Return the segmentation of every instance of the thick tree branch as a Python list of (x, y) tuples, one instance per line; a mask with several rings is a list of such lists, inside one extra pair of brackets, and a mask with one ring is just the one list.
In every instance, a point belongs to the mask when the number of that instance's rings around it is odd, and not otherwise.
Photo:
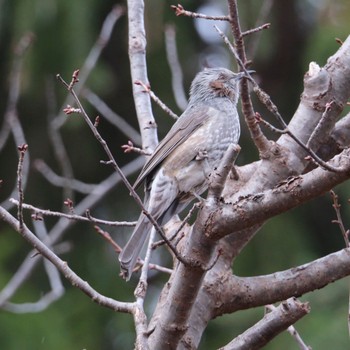
[(224, 275), (217, 282), (216, 286), (220, 286), (219, 289), (211, 290), (210, 295), (214, 299), (219, 299), (222, 304), (215, 309), (212, 316), (214, 318), (220, 315), (254, 307), (261, 306), (284, 300), (291, 297), (298, 297), (304, 294), (321, 288), (335, 281), (350, 275), (350, 249), (346, 248), (306, 264), (297, 267), (267, 275), (251, 277), (240, 277), (230, 274), (230, 276)]
[[(325, 66), (321, 69), (316, 63), (311, 63), (309, 71), (304, 78), (304, 84), (305, 88), (301, 98), (301, 101), (288, 127), (299, 140), (306, 143), (319, 123), (326, 108), (330, 103), (334, 103), (336, 107), (334, 114), (332, 113), (328, 124), (323, 129), (319, 137), (320, 143), (330, 134), (335, 122), (336, 118), (340, 113), (350, 96), (350, 59), (350, 35), (335, 54), (329, 58)], [(288, 148), (291, 152), (296, 169), (299, 173), (305, 166), (305, 152), (292, 140), (287, 135), (283, 135), (278, 142), (281, 145)], [(313, 149), (317, 151), (317, 147)], [(314, 147), (320, 145), (313, 145)]]
[(212, 257), (216, 247), (215, 242), (204, 235), (205, 230), (203, 217), (207, 218), (216, 205), (213, 201), (206, 202), (199, 213), (197, 220), (190, 234), (184, 250), (184, 256), (191, 257), (191, 260), (199, 262), (198, 267), (193, 266), (189, 267), (179, 263), (175, 269), (171, 281), (169, 293), (167, 295), (167, 302), (162, 303), (162, 309), (156, 314), (159, 316), (156, 327), (149, 340), (149, 346), (153, 349), (176, 349), (178, 343), (181, 339), (188, 327), (187, 322), (189, 316), (203, 278), (206, 272), (204, 267), (210, 265)]
[(254, 193), (238, 198), (237, 202), (220, 204), (217, 209), (208, 220), (206, 228), (209, 235), (213, 238), (218, 239), (232, 232), (244, 229), (262, 222), (270, 218), (286, 211), (321, 195), (330, 190), (334, 187), (350, 178), (350, 150), (346, 149), (342, 153), (331, 160), (330, 164), (345, 169), (340, 173), (334, 173), (318, 168), (306, 174), (288, 178), (273, 188), (259, 193)]
[(247, 330), (225, 346), (219, 349), (222, 350), (251, 350), (260, 349), (270, 341), (277, 335), (288, 328), (291, 325), (310, 312), (310, 306), (306, 303), (302, 303), (295, 299), (288, 299), (272, 311), (266, 314), (263, 319)]
[[(213, 241), (204, 235), (205, 229), (201, 224), (204, 222), (203, 217), (208, 217), (210, 212), (215, 208), (220, 198), (224, 183), (237, 156), (240, 149), (239, 145), (231, 145), (226, 152), (216, 172), (212, 173), (211, 185), (208, 192), (208, 198), (199, 214), (195, 224), (184, 249), (184, 256), (191, 257), (192, 261), (198, 262), (197, 266), (186, 266), (182, 264), (178, 264), (168, 296), (168, 301), (165, 305), (155, 330), (150, 339), (151, 349), (164, 349), (167, 344), (171, 344), (171, 348), (175, 349), (182, 336), (187, 329), (187, 320), (191, 312), (191, 308), (195, 301), (203, 278), (207, 270), (214, 267), (221, 253), (215, 251), (216, 246)], [(174, 303), (175, 299), (179, 301)], [(216, 256), (212, 253), (216, 252)]]

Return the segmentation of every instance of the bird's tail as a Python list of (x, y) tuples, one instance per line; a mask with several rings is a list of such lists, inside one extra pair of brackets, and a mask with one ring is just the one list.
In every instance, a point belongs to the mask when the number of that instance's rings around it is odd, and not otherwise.
[(141, 214), (139, 219), (133, 232), (129, 240), (125, 246), (119, 256), (119, 260), (123, 276), (127, 281), (130, 279), (131, 275), (141, 251), (144, 244), (152, 228), (152, 224), (144, 214)]

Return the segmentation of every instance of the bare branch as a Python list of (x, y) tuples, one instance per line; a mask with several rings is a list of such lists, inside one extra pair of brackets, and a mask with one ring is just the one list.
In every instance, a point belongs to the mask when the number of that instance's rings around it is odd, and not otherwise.
[[(79, 72), (79, 79), (80, 83), (76, 90), (78, 96), (84, 87), (85, 83), (91, 72), (95, 66), (103, 50), (107, 44), (110, 39), (114, 26), (121, 16), (125, 13), (125, 8), (117, 4), (107, 16), (102, 26), (101, 30), (97, 39), (94, 45), (90, 51), (82, 67)], [(66, 119), (65, 114), (61, 112), (52, 122), (52, 127), (59, 129), (65, 123)], [(63, 104), (65, 106), (72, 104), (74, 99), (70, 96), (68, 96)]]
[[(344, 225), (340, 211), (340, 209), (341, 205), (339, 204), (338, 197), (332, 189), (330, 192), (333, 201), (333, 205), (332, 205), (336, 213), (337, 219), (332, 221), (334, 223), (338, 224), (339, 227), (343, 237), (346, 247), (349, 248), (350, 246), (349, 240), (349, 236), (350, 230), (346, 230)], [(350, 333), (350, 293), (349, 291), (348, 313), (347, 322), (349, 335)]]
[(267, 29), (269, 29), (271, 25), (270, 23), (266, 23), (258, 27), (242, 32), (242, 34), (241, 34), (243, 37), (246, 36), (257, 33), (257, 32)]
[[(77, 88), (77, 94), (79, 94), (91, 72), (95, 66), (104, 48), (107, 44), (111, 36), (115, 24), (125, 11), (123, 7), (117, 4), (107, 16), (103, 24), (98, 37), (95, 43), (85, 61), (81, 70), (79, 70), (79, 79), (80, 83)], [(53, 113), (50, 117), (49, 130), (50, 139), (53, 145), (53, 149), (62, 171), (64, 178), (69, 179), (73, 179), (73, 170), (61, 136), (59, 130), (67, 120), (62, 107), (62, 112), (55, 117), (54, 118)], [(73, 193), (69, 187), (66, 187), (62, 197), (73, 197)], [(62, 106), (71, 105), (73, 100), (71, 96), (68, 96)]]
[[(6, 303), (1, 307), (8, 311), (16, 313), (35, 313), (40, 312), (44, 310), (57, 300), (63, 296), (64, 292), (64, 288), (58, 271), (56, 267), (48, 260), (44, 259), (43, 261), (45, 270), (48, 277), (51, 289), (49, 292), (42, 295), (38, 301), (33, 303), (24, 303), (18, 304), (10, 303)], [(37, 235), (41, 240), (45, 240), (47, 236), (47, 232), (43, 222), (34, 221), (33, 223), (35, 228), (35, 231)]]
[(139, 145), (142, 142), (140, 133), (136, 130), (120, 116), (109, 108), (104, 101), (90, 90), (85, 88), (82, 92), (82, 96), (87, 99), (90, 104), (107, 120), (113, 125), (119, 129), (125, 135)]
[[(294, 338), (298, 345), (301, 350), (311, 350), (311, 348), (306, 345), (297, 331), (294, 326), (293, 327), (292, 325), (287, 328), (288, 333)], [(275, 310), (277, 308), (273, 305), (271, 304), (265, 306), (265, 309), (271, 311)]]
[(340, 211), (340, 209), (341, 205), (339, 204), (338, 197), (334, 191), (332, 189), (330, 192), (333, 201), (333, 205), (332, 205), (336, 213), (337, 219), (332, 221), (334, 223), (338, 224), (339, 227), (343, 237), (345, 244), (345, 245), (348, 249), (350, 247), (349, 236), (350, 231), (345, 229), (345, 228)]
[(221, 287), (215, 291), (216, 294), (210, 293), (215, 303), (216, 295), (220, 296), (220, 305), (216, 307), (212, 315), (213, 318), (217, 317), (224, 314), (277, 302), (292, 297), (298, 297), (309, 292), (319, 289), (335, 281), (350, 275), (350, 249), (347, 248), (310, 262), (293, 268), (271, 274), (251, 277), (239, 277), (234, 275), (229, 271), (230, 276), (225, 275), (220, 275), (219, 280), (215, 281), (214, 284)]
[(10, 81), (8, 98), (4, 121), (3, 125), (0, 132), (0, 150), (2, 150), (7, 141), (11, 131), (14, 134), (17, 145), (25, 143), (23, 131), (17, 115), (17, 104), (20, 96), (21, 76), (24, 56), (27, 51), (33, 42), (35, 37), (33, 33), (29, 32), (21, 37), (14, 51), (14, 60), (11, 68), (9, 81)]
[(23, 203), (24, 199), (23, 182), (23, 165), (25, 154), (28, 148), (28, 144), (23, 144), (22, 146), (18, 146), (19, 154), (19, 158), (17, 172), (17, 180), (18, 196), (19, 200), (18, 203), (18, 210), (17, 215), (19, 223), (19, 230), (22, 231), (24, 226), (23, 215)]
[(162, 109), (174, 119), (178, 119), (178, 115), (177, 115), (159, 99), (151, 89), (150, 85), (148, 83), (148, 85), (144, 83), (141, 81), (135, 81), (134, 84), (138, 85), (143, 87), (145, 93), (148, 93), (154, 102)]
[[(335, 172), (343, 172), (345, 169), (333, 167), (326, 162), (321, 159), (309, 146), (304, 144), (298, 137), (293, 134), (288, 126), (285, 122), (280, 114), (276, 105), (272, 101), (270, 97), (260, 88), (255, 84), (254, 89), (259, 99), (268, 109), (272, 113), (276, 116), (278, 120), (282, 125), (283, 129), (277, 129), (270, 125), (269, 128), (274, 131), (282, 134), (289, 135), (305, 152), (309, 154), (313, 161), (318, 165), (327, 170)], [(327, 111), (323, 114), (324, 118), (322, 124), (318, 124), (318, 125), (311, 136), (308, 142), (309, 145), (315, 143), (315, 135), (319, 135), (324, 127), (326, 123), (324, 119), (328, 118), (328, 112), (332, 109), (329, 107)], [(335, 121), (335, 116), (339, 115), (341, 109), (336, 109), (336, 113), (332, 113), (333, 119), (333, 126)], [(264, 123), (266, 125), (268, 124), (265, 120)], [(262, 121), (262, 118), (259, 118), (260, 122)]]
[(235, 161), (241, 149), (239, 145), (231, 144), (226, 151), (223, 157), (219, 166), (211, 175), (209, 190), (208, 195), (208, 200), (213, 199), (218, 201), (222, 193), (225, 182), (229, 173), (234, 166)]
[[(154, 331), (150, 336), (149, 341), (150, 348), (162, 349), (169, 343), (176, 347), (186, 331), (188, 323), (188, 319), (190, 315), (203, 280), (204, 276), (213, 263), (215, 264), (218, 256), (214, 256), (217, 251), (215, 242), (205, 234), (206, 230), (205, 226), (208, 219), (216, 208), (216, 204), (213, 200), (203, 202), (203, 205), (198, 214), (197, 219), (189, 235), (184, 248), (184, 257), (191, 257), (191, 261), (197, 262), (196, 266), (180, 264), (176, 265), (176, 271), (170, 284), (171, 287), (166, 296), (167, 302), (163, 304), (161, 311), (158, 315), (157, 325)], [(172, 300), (181, 300), (181, 303), (173, 303)]]
[(228, 16), (211, 16), (203, 14), (193, 12), (185, 10), (182, 5), (178, 4), (179, 5), (171, 5), (172, 11), (173, 9), (177, 17), (178, 16), (185, 16), (198, 19), (214, 20), (219, 21), (230, 21), (230, 17)]
[(67, 187), (73, 190), (81, 193), (88, 194), (96, 190), (97, 184), (88, 184), (72, 178), (67, 178), (57, 175), (42, 159), (38, 159), (34, 161), (34, 166), (36, 170), (40, 172), (43, 177), (51, 184), (57, 187), (67, 188)]
[(311, 134), (309, 139), (307, 142), (306, 146), (311, 149), (318, 149), (319, 145), (323, 141), (325, 137), (328, 137), (335, 124), (337, 118), (343, 109), (342, 105), (335, 103), (337, 102), (333, 100), (326, 104), (324, 112), (323, 112), (318, 124)]
[(148, 274), (150, 261), (153, 248), (152, 246), (155, 239), (156, 230), (152, 229), (150, 234), (150, 238), (147, 247), (145, 258), (142, 265), (141, 274), (139, 281), (134, 293), (137, 299), (138, 304), (143, 305), (147, 290), (148, 284), (147, 280), (148, 278)]
[(137, 116), (142, 138), (142, 147), (148, 154), (148, 152), (152, 153), (158, 143), (156, 128), (156, 124), (153, 116), (150, 98), (148, 94), (144, 94), (141, 88), (133, 83), (136, 81), (141, 81), (148, 85), (149, 82), (147, 74), (146, 53), (146, 36), (144, 22), (144, 0), (127, 0), (128, 8), (129, 38), (129, 55), (132, 81), (133, 93)]
[(121, 146), (121, 147), (124, 151), (124, 153), (128, 153), (133, 152), (143, 155), (149, 156), (152, 155), (148, 153), (142, 149), (137, 147), (134, 147), (133, 143), (129, 140), (127, 144)]
[[(6, 143), (11, 131), (16, 145), (26, 145), (27, 143), (21, 123), (18, 117), (17, 104), (19, 99), (21, 82), (21, 77), (23, 65), (24, 55), (32, 43), (34, 38), (33, 33), (26, 33), (20, 40), (15, 49), (15, 54), (13, 64), (10, 73), (10, 82), (8, 99), (4, 119), (4, 123), (0, 133), (0, 150), (2, 150)], [(21, 185), (23, 189), (26, 187), (28, 177), (30, 160), (29, 152), (27, 150), (26, 154), (26, 158), (21, 166)], [(1, 205), (10, 210), (11, 205), (6, 199)], [(17, 183), (16, 185), (9, 197), (13, 197), (17, 195)]]
[(251, 350), (260, 349), (280, 333), (296, 322), (301, 318), (310, 312), (310, 308), (307, 303), (303, 303), (293, 298), (291, 298), (281, 304), (272, 311), (264, 316), (264, 318), (236, 338), (228, 344), (219, 350)]
[(25, 226), (24, 226), (22, 230), (18, 230), (19, 222), (1, 206), (0, 209), (0, 216), (1, 220), (7, 222), (13, 229), (21, 234), (23, 238), (38, 250), (40, 254), (53, 263), (57, 268), (65, 277), (66, 279), (70, 281), (72, 285), (78, 288), (91, 298), (91, 300), (102, 306), (109, 308), (115, 311), (130, 313), (132, 312), (132, 304), (130, 303), (120, 302), (102, 295), (90, 286), (87, 282), (82, 279), (72, 270), (71, 270), (66, 262), (62, 260), (40, 240)]
[(103, 237), (113, 248), (115, 252), (119, 254), (120, 253), (122, 249), (121, 248), (112, 238), (108, 232), (103, 230), (99, 227), (96, 224), (94, 227), (97, 233)]
[(210, 229), (212, 238), (218, 239), (234, 231), (244, 229), (267, 219), (319, 196), (325, 193), (331, 189), (337, 184), (341, 183), (350, 177), (350, 172), (350, 150), (346, 149), (340, 155), (333, 158), (330, 162), (330, 166), (344, 169), (344, 172), (330, 172), (321, 168), (317, 168), (306, 174), (290, 178), (282, 182), (274, 188), (263, 192), (241, 197), (234, 204), (221, 204), (210, 220), (213, 225)]
[[(98, 219), (91, 216), (89, 210), (86, 211), (86, 217), (74, 214), (68, 214), (60, 212), (48, 210), (41, 209), (29, 204), (22, 203), (22, 208), (33, 211), (34, 215), (38, 214), (41, 216), (50, 216), (69, 219), (70, 220), (89, 222), (99, 224), (115, 227), (120, 226), (135, 226), (136, 222), (122, 221), (110, 221)], [(10, 199), (11, 202), (19, 207), (19, 201), (14, 199)]]
[[(4, 288), (0, 291), (0, 307), (14, 295), (21, 286), (30, 276), (34, 269), (40, 261), (39, 256), (35, 259), (32, 258), (36, 251), (30, 251), (16, 272)], [(121, 178), (113, 174), (96, 186), (96, 190), (84, 198), (79, 204), (75, 206), (75, 211), (76, 215), (83, 214), (88, 208), (92, 208), (99, 201), (114, 187), (121, 182)], [(50, 244), (53, 245), (64, 235), (68, 227), (72, 226), (77, 221), (68, 220), (64, 218), (60, 218), (50, 231), (49, 236)], [(143, 157), (139, 157), (123, 167), (122, 170), (125, 174), (127, 176), (140, 170), (144, 162)]]
[(172, 25), (167, 25), (165, 28), (165, 43), (167, 58), (171, 72), (172, 80), (172, 88), (176, 104), (183, 112), (187, 106), (187, 100), (183, 84), (183, 73), (179, 61), (176, 43), (176, 28)]

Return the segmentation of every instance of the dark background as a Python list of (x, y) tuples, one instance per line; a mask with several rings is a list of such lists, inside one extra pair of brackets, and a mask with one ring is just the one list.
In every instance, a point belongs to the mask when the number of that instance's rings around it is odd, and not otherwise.
[[(32, 32), (36, 38), (25, 56), (18, 109), (29, 147), (31, 160), (44, 159), (55, 171), (60, 172), (48, 135), (47, 124), (50, 108), (58, 114), (67, 93), (55, 79), (57, 72), (69, 80), (73, 70), (81, 67), (96, 39), (104, 19), (115, 3), (114, 1), (83, 0), (0, 0), (0, 121), (2, 126), (11, 82), (9, 74), (13, 60), (15, 46), (25, 33)], [(270, 29), (247, 39), (248, 53), (255, 46), (252, 68), (256, 70), (259, 83), (270, 95), (287, 122), (293, 115), (301, 94), (303, 77), (311, 60), (323, 66), (327, 58), (340, 47), (335, 38), (345, 39), (349, 33), (350, 5), (347, 0), (303, 1), (280, 0), (273, 2), (265, 21), (272, 24)], [(131, 349), (134, 341), (133, 317), (101, 308), (64, 280), (66, 291), (63, 297), (39, 314), (13, 314), (6, 311), (0, 311), (0, 345), (2, 349)], [(265, 274), (302, 264), (342, 248), (344, 244), (338, 227), (330, 222), (335, 218), (330, 196), (328, 195), (290, 212), (270, 220), (239, 257), (235, 266), (235, 274), (244, 275)], [(179, 57), (184, 71), (186, 92), (195, 74), (206, 65), (221, 65), (235, 70), (235, 63), (213, 28), (213, 22), (174, 16), (170, 1), (153, 0), (146, 2), (147, 57), (149, 78), (154, 92), (177, 113), (181, 112), (176, 106), (171, 88), (171, 77), (164, 46), (164, 25), (171, 23), (176, 26)], [(74, 248), (63, 256), (72, 268), (101, 293), (123, 300), (132, 300), (136, 280), (126, 283), (118, 277), (119, 269), (116, 255), (88, 224), (75, 224), (64, 237)], [(115, 111), (136, 128), (137, 124), (132, 96), (127, 43), (127, 19), (124, 15), (116, 25), (111, 39), (87, 82), (87, 86), (96, 93)], [(296, 325), (306, 343), (316, 349), (344, 349), (350, 347), (347, 330), (348, 280), (343, 280), (302, 298), (310, 301), (312, 312)], [(107, 158), (80, 116), (70, 116), (61, 130), (73, 167), (75, 178), (88, 183), (98, 183), (113, 171), (98, 161)], [(211, 349), (221, 346), (262, 317), (264, 309), (260, 308), (222, 317), (212, 322), (202, 340), (200, 349)], [(4, 287), (30, 249), (20, 236), (0, 223), (0, 288)], [(139, 211), (122, 185), (112, 191), (93, 209), (95, 216), (112, 220), (136, 219)], [(49, 183), (32, 167), (24, 200), (38, 207), (62, 211), (62, 191)], [(14, 142), (11, 138), (0, 154), (0, 178), (3, 182), (0, 192), (0, 201), (7, 199), (16, 182), (17, 153)], [(13, 302), (34, 302), (49, 288), (44, 269), (40, 266), (13, 298)], [(121, 166), (136, 156), (123, 154), (120, 146), (129, 140), (103, 119), (99, 129)], [(263, 1), (239, 1), (243, 30), (255, 27)], [(185, 1), (181, 4), (188, 10), (203, 12), (214, 15), (227, 13), (226, 1)], [(257, 153), (249, 139), (247, 129), (243, 124), (242, 150), (237, 163), (244, 164), (257, 159)], [(348, 199), (350, 192), (349, 184), (345, 184), (335, 189), (340, 198), (345, 225), (350, 222)], [(170, 127), (173, 121), (157, 106), (153, 107), (161, 139)], [(297, 349), (296, 344), (286, 332), (268, 345), (267, 349)], [(154, 280), (147, 302), (151, 311), (164, 280), (164, 276)], [(125, 242), (128, 229), (109, 229), (113, 236), (120, 243)], [(257, 101), (254, 106), (264, 117), (276, 123)], [(84, 106), (93, 119), (97, 112), (83, 99)], [(53, 91), (55, 98), (53, 104), (48, 98), (48, 91)], [(46, 223), (49, 229), (55, 221), (49, 218)], [(75, 194), (74, 201), (79, 202), (81, 195)]]

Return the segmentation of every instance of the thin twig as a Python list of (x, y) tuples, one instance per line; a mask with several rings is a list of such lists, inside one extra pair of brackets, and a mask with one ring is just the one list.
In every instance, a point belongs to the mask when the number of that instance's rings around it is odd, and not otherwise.
[(117, 254), (119, 254), (122, 250), (122, 248), (115, 242), (107, 231), (101, 229), (99, 226), (95, 225), (94, 228), (98, 234), (102, 236), (112, 247)]
[[(169, 238), (170, 241), (173, 241), (175, 238), (180, 232), (188, 222), (192, 216), (196, 209), (197, 209), (201, 206), (201, 202), (195, 202), (192, 207), (184, 218), (179, 226), (175, 231)], [(164, 245), (166, 242), (164, 240), (160, 240), (158, 241), (153, 243), (153, 249), (155, 249), (159, 246)], [(179, 241), (175, 244), (176, 247)], [(182, 235), (181, 240), (183, 237)]]
[[(110, 221), (98, 219), (91, 216), (89, 210), (86, 210), (86, 217), (74, 214), (68, 214), (60, 212), (48, 210), (41, 209), (29, 204), (22, 203), (21, 207), (24, 209), (30, 210), (34, 212), (34, 215), (48, 216), (64, 218), (71, 220), (78, 221), (91, 222), (96, 224), (100, 224), (114, 227), (121, 226), (135, 226), (137, 222), (121, 221)], [(20, 203), (11, 197), (10, 201), (19, 207)]]
[[(333, 205), (332, 205), (336, 213), (337, 218), (336, 220), (332, 220), (332, 223), (336, 223), (339, 227), (343, 237), (346, 247), (350, 246), (349, 242), (349, 238), (350, 230), (346, 230), (343, 221), (340, 210), (341, 206), (339, 203), (338, 199), (338, 195), (332, 190), (330, 192), (333, 201)], [(348, 331), (349, 336), (350, 334), (350, 290), (349, 288), (348, 305), (348, 315), (347, 319)]]
[(273, 132), (279, 134), (287, 134), (288, 130), (286, 129), (280, 129), (274, 126), (264, 119), (263, 119), (262, 115), (258, 112), (256, 112), (255, 115), (256, 115), (256, 119), (257, 123), (261, 123), (262, 124), (267, 128)]
[(23, 165), (25, 154), (28, 148), (28, 146), (29, 145), (25, 144), (18, 147), (19, 153), (19, 158), (17, 172), (17, 179), (18, 199), (19, 197), (18, 203), (18, 207), (17, 216), (19, 223), (19, 230), (22, 231), (24, 227), (23, 212), (24, 191), (23, 190)]
[(144, 89), (143, 92), (148, 93), (153, 101), (163, 110), (168, 114), (174, 119), (178, 119), (178, 115), (173, 112), (165, 103), (161, 101), (159, 97), (157, 97), (153, 91), (151, 89), (150, 85), (147, 85), (141, 81), (137, 81), (139, 80), (135, 81), (134, 84), (141, 86)]
[(152, 253), (153, 252), (152, 245), (155, 239), (156, 230), (152, 228), (150, 235), (149, 241), (147, 247), (146, 254), (144, 259), (138, 284), (134, 292), (134, 294), (137, 298), (137, 302), (142, 302), (143, 305), (144, 301), (146, 294), (148, 286), (148, 282), (147, 281), (148, 277), (149, 265)]
[(171, 9), (175, 11), (176, 16), (185, 16), (198, 19), (214, 20), (219, 21), (230, 21), (230, 17), (228, 16), (211, 16), (203, 14), (193, 12), (185, 10), (183, 6), (179, 4), (177, 5), (171, 5)]
[[(150, 270), (154, 270), (171, 275), (173, 272), (173, 270), (169, 268), (164, 267), (157, 264), (151, 263), (149, 263), (149, 268)], [(140, 263), (143, 263), (143, 260), (140, 260)]]
[[(171, 275), (173, 271), (173, 270), (157, 264), (151, 263), (150, 262), (148, 266), (149, 270), (153, 270), (168, 274), (169, 275)], [(139, 271), (142, 267), (145, 261), (139, 258), (135, 267), (133, 270), (133, 273), (135, 273)], [(122, 273), (119, 274), (122, 276)]]
[[(34, 165), (39, 171), (48, 181), (56, 186), (55, 181), (60, 182), (60, 187), (62, 187), (62, 199), (69, 197), (74, 199), (74, 192), (71, 186), (75, 180), (72, 163), (67, 149), (59, 128), (54, 127), (53, 121), (55, 120), (57, 109), (57, 103), (53, 81), (49, 80), (47, 84), (47, 90), (46, 88), (48, 111), (47, 115), (48, 125), (48, 136), (51, 143), (55, 159), (59, 167), (59, 170), (62, 175), (59, 181), (51, 169), (46, 166), (43, 161), (35, 160)], [(40, 163), (44, 169), (38, 169)]]
[(212, 269), (215, 265), (222, 254), (223, 252), (224, 251), (220, 248), (218, 248), (214, 258), (212, 260), (207, 266), (203, 267), (204, 272), (205, 271), (208, 271)]
[(121, 146), (121, 147), (124, 151), (124, 153), (130, 153), (132, 152), (143, 155), (150, 156), (151, 154), (142, 149), (138, 147), (134, 147), (134, 144), (129, 140), (127, 144)]
[(310, 136), (308, 142), (307, 140), (306, 146), (311, 149), (314, 149), (315, 143), (320, 142), (321, 137), (324, 133), (324, 130), (329, 130), (329, 133), (333, 128), (337, 117), (341, 111), (343, 106), (338, 103), (334, 100), (326, 104), (325, 109), (317, 125)]
[(267, 29), (269, 29), (271, 25), (270, 23), (266, 23), (258, 27), (245, 31), (241, 33), (242, 37), (257, 33), (257, 32)]
[(236, 50), (228, 38), (224, 33), (218, 26), (214, 25), (214, 27), (221, 37), (226, 45), (227, 45), (230, 51), (233, 55), (238, 64), (240, 69), (245, 72), (247, 77), (250, 77), (250, 74), (246, 68), (245, 65), (242, 60), (238, 54)]
[(334, 208), (336, 215), (337, 219), (336, 220), (332, 220), (332, 223), (336, 223), (339, 227), (343, 237), (345, 244), (345, 245), (348, 249), (350, 246), (349, 237), (350, 229), (346, 230), (343, 222), (340, 210), (341, 206), (338, 199), (338, 195), (332, 190), (330, 192), (333, 202), (332, 207)]

